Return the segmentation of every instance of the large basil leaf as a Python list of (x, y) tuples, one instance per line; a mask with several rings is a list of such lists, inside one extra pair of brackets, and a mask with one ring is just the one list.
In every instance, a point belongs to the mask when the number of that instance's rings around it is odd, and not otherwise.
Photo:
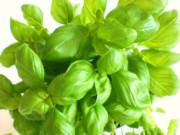
[(159, 68), (154, 67), (152, 66), (148, 66), (150, 74), (151, 80), (150, 91), (155, 95), (160, 97), (173, 95), (174, 94), (178, 91), (180, 85), (179, 85), (180, 83), (176, 75), (172, 69), (167, 67)]
[(15, 55), (16, 49), (23, 43), (16, 42), (18, 43), (14, 43), (5, 48), (0, 56), (0, 62), (3, 66), (8, 67), (10, 67), (14, 65), (15, 63)]
[(150, 84), (150, 77), (148, 68), (145, 62), (143, 61), (139, 58), (134, 56), (130, 56), (129, 58), (128, 56), (128, 60), (129, 64), (128, 67), (129, 71), (130, 71), (136, 74), (140, 80), (144, 83), (145, 86), (149, 88)]
[(98, 74), (97, 72), (95, 79), (95, 86), (97, 95), (96, 104), (104, 104), (109, 97), (111, 92), (111, 84), (109, 78), (108, 79), (107, 75)]
[(84, 125), (87, 132), (87, 135), (101, 135), (106, 124), (108, 120), (108, 114), (105, 108), (101, 105), (98, 105), (91, 107), (87, 113), (87, 114), (84, 115)]
[(75, 135), (75, 130), (73, 126), (69, 123), (66, 117), (63, 113), (56, 109), (52, 109), (47, 115), (45, 121), (43, 123), (42, 130), (41, 128), (40, 135)]
[(175, 47), (178, 42), (180, 39), (180, 28), (179, 15), (177, 10), (174, 10), (163, 13), (158, 19), (159, 23), (160, 23), (160, 27), (157, 33), (147, 41), (141, 44), (144, 45), (149, 48), (156, 48), (162, 50), (170, 50)]
[(135, 5), (131, 4), (129, 4), (129, 5), (118, 8), (115, 9), (110, 12), (107, 16), (107, 18), (114, 18), (118, 20), (118, 21), (124, 25), (129, 28), (135, 29), (137, 33), (137, 37), (136, 42), (141, 42), (146, 40), (153, 36), (158, 30), (159, 26), (159, 24), (155, 18), (149, 14), (139, 7)]
[(14, 119), (14, 124), (13, 122), (14, 127), (19, 133), (21, 135), (39, 135), (41, 124), (41, 122), (31, 121), (30, 121), (26, 119), (21, 115), (20, 114), (17, 110), (15, 111), (11, 111), (10, 113), (13, 119)]
[(43, 14), (40, 8), (34, 5), (26, 4), (21, 7), (24, 17), (29, 25), (33, 26), (37, 28), (41, 28), (42, 27), (43, 19)]
[(0, 74), (0, 108), (3, 109), (14, 110), (18, 108), (19, 102), (21, 98), (22, 97), (18, 94), (14, 93), (13, 85), (12, 84), (10, 80), (3, 75)]
[(89, 38), (88, 29), (80, 25), (67, 25), (60, 27), (54, 31), (55, 32), (48, 38), (46, 46), (43, 52), (44, 52), (44, 56), (43, 59), (47, 61), (55, 62), (59, 62), (59, 63), (71, 61), (79, 59), (85, 59), (89, 58), (91, 51), (92, 46), (91, 45), (89, 41)]
[(102, 12), (103, 15), (104, 13), (106, 8), (107, 0), (84, 0), (84, 5), (82, 10), (81, 19), (84, 20), (82, 21), (87, 23), (91, 22), (92, 23), (96, 21), (97, 19), (97, 12)]
[(99, 73), (106, 74), (110, 75), (111, 74), (116, 72), (119, 71), (122, 66), (124, 57), (123, 56), (123, 51), (121, 50), (111, 48), (111, 49), (98, 59), (97, 64), (97, 68)]
[(128, 107), (135, 109), (143, 109), (148, 107), (151, 103), (149, 92), (148, 88), (140, 81), (136, 74), (132, 73), (132, 72), (120, 70), (120, 71), (115, 73), (111, 75), (112, 81), (112, 91), (114, 91), (118, 101), (123, 105), (123, 106)]
[(53, 105), (51, 100), (48, 94), (43, 89), (39, 88), (32, 88), (28, 90), (24, 93), (24, 94), (21, 100), (19, 105), (18, 110), (22, 116), (29, 120), (44, 120), (46, 115), (46, 114)]
[(178, 62), (179, 60), (180, 62), (180, 54), (178, 53), (171, 52), (167, 51), (163, 51), (157, 50), (150, 49), (146, 50), (143, 50), (141, 53), (144, 61), (156, 67), (160, 67), (169, 66)]
[[(128, 47), (136, 40), (137, 34), (135, 30), (127, 27), (122, 24), (116, 20), (114, 19), (107, 19), (104, 24), (99, 27), (97, 32), (97, 36), (105, 41), (106, 42), (111, 44), (107, 44), (107, 45), (116, 47), (117, 48), (124, 48)], [(108, 29), (108, 33), (107, 31)]]
[(128, 125), (133, 123), (138, 120), (141, 116), (142, 115), (142, 111), (141, 110), (137, 110), (130, 108), (125, 107), (120, 104), (121, 103), (115, 102), (111, 102), (110, 104), (106, 105), (106, 108), (109, 114), (114, 120), (120, 124), (126, 124)]
[(132, 3), (140, 7), (150, 14), (155, 15), (153, 16), (157, 16), (161, 14), (166, 6), (168, 2), (168, 0), (119, 0), (118, 6), (120, 7), (123, 6), (127, 5)]
[(59, 104), (60, 105), (68, 105), (84, 97), (87, 92), (93, 87), (95, 74), (93, 66), (87, 61), (83, 60), (78, 60), (80, 61), (73, 62), (64, 74), (62, 74), (53, 79), (53, 80), (48, 88), (48, 91), (52, 97), (55, 103)]
[(77, 112), (78, 111), (77, 108), (78, 110), (77, 106), (77, 102), (75, 102), (70, 105), (65, 106), (63, 107), (63, 111), (62, 111), (65, 116), (66, 116), (68, 121), (73, 124), (74, 124), (76, 120)]
[(44, 69), (41, 61), (39, 57), (33, 50), (29, 48), (27, 44), (25, 44), (21, 46), (16, 50), (16, 67), (18, 71), (19, 76), (20, 76), (26, 85), (30, 87), (42, 86), (45, 84), (43, 83), (44, 77)]
[(36, 30), (32, 28), (32, 27), (20, 22), (15, 20), (11, 18), (10, 21), (10, 26), (12, 34), (16, 40), (20, 41), (18, 42), (32, 43), (36, 41), (39, 37), (39, 32)]
[(52, 0), (51, 10), (51, 14), (54, 19), (58, 22), (64, 24), (68, 24), (70, 21), (71, 23), (71, 21), (73, 17), (73, 7), (70, 1), (68, 0)]

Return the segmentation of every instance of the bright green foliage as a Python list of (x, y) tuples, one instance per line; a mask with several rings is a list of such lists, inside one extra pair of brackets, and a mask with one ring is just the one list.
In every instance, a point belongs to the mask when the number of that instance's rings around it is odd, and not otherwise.
[(10, 67), (14, 65), (15, 63), (15, 55), (16, 49), (22, 44), (18, 42), (16, 43), (14, 43), (10, 45), (6, 48), (5, 48), (0, 56), (0, 62), (3, 66), (8, 67)]
[(11, 111), (10, 113), (14, 121), (13, 126), (14, 124), (14, 128), (18, 131), (20, 135), (39, 135), (41, 124), (41, 122), (35, 121), (31, 121), (26, 119), (21, 115), (20, 114), (16, 109), (15, 111)]
[(114, 19), (108, 19), (103, 25), (99, 27), (97, 34), (98, 37), (102, 39), (106, 42), (110, 44), (107, 45), (112, 46), (113, 46), (117, 48), (124, 48), (129, 47), (129, 45), (133, 43), (135, 40), (137, 36), (137, 34), (135, 30), (130, 28), (128, 28), (116, 20)]
[(143, 84), (139, 79), (136, 74), (133, 73), (128, 71), (120, 71), (111, 75), (112, 81), (112, 88), (115, 93), (116, 96), (118, 101), (124, 106), (126, 107), (130, 107), (134, 109), (142, 109), (147, 108), (150, 104), (150, 98), (149, 91), (146, 85)]
[(69, 123), (66, 116), (61, 112), (56, 109), (52, 109), (47, 115), (45, 121), (43, 123), (42, 128), (40, 132), (40, 135), (61, 135), (59, 134), (64, 135), (75, 135), (75, 130), (73, 126)]
[(18, 108), (19, 102), (21, 100), (21, 96), (20, 95), (15, 93), (14, 90), (12, 83), (11, 84), (10, 80), (7, 79), (4, 75), (0, 74), (0, 108), (3, 109), (14, 110)]
[(73, 7), (69, 0), (52, 0), (51, 10), (51, 14), (54, 19), (58, 22), (62, 24), (66, 24), (70, 23), (73, 17)]
[(115, 102), (113, 102), (109, 104), (106, 107), (106, 108), (111, 117), (117, 122), (121, 124), (126, 124), (128, 125), (133, 123), (138, 120), (141, 116), (142, 115), (142, 111), (140, 110), (136, 110), (131, 108), (127, 108), (120, 104), (121, 103)]
[(43, 19), (43, 14), (40, 8), (34, 5), (26, 4), (27, 5), (23, 5), (22, 8), (21, 7), (24, 17), (29, 25), (33, 26), (37, 28), (41, 28), (42, 27)]
[(168, 96), (176, 94), (176, 92), (177, 92), (179, 88), (180, 82), (177, 77), (173, 70), (171, 68), (165, 67), (161, 68), (157, 68), (152, 66), (148, 66), (150, 74), (151, 81), (150, 90), (151, 92), (157, 96), (161, 96), (160, 97), (164, 96)]
[(45, 90), (38, 88), (32, 88), (28, 90), (24, 93), (24, 94), (19, 105), (18, 111), (19, 111), (21, 115), (25, 117), (26, 119), (31, 120), (44, 120), (46, 114), (53, 105), (52, 106), (52, 102), (49, 96), (45, 91)]
[(91, 47), (89, 41), (88, 33), (88, 29), (80, 25), (66, 25), (56, 29), (52, 35), (48, 38), (46, 46), (44, 49), (44, 54), (43, 59), (47, 61), (53, 62), (57, 62), (61, 63), (63, 62), (67, 62), (79, 59), (86, 59), (90, 56), (86, 54), (88, 54), (90, 53)]
[(94, 79), (95, 75), (93, 67), (90, 63), (84, 60), (80, 60), (71, 64), (70, 66), (65, 73), (58, 76), (54, 79), (53, 80), (48, 88), (48, 91), (52, 97), (55, 103), (59, 104), (60, 105), (67, 105), (72, 103), (80, 99), (85, 96), (85, 95), (92, 87), (94, 83)]
[(123, 6), (127, 5), (132, 3), (142, 8), (143, 9), (147, 12), (153, 15), (153, 16), (157, 16), (161, 14), (166, 6), (168, 2), (168, 0), (119, 0), (118, 6), (120, 7)]
[(30, 48), (29, 48), (27, 44), (25, 44), (21, 46), (16, 50), (16, 67), (18, 71), (19, 76), (21, 77), (26, 85), (30, 87), (43, 86), (44, 74), (44, 69), (41, 61), (37, 54)]
[(178, 126), (179, 120), (177, 119), (172, 119), (169, 124), (168, 129), (168, 131), (167, 135), (176, 135), (176, 131)]
[[(24, 4), (21, 8), (26, 24), (10, 18), (10, 29), (12, 34), (17, 41), (4, 49), (0, 55), (0, 61), (1, 65), (8, 68), (15, 65), (18, 75), (22, 80), (13, 84), (4, 75), (0, 75), (0, 109), (4, 109), (9, 110), (11, 115), (14, 120), (14, 126), (20, 135), (102, 135), (105, 130), (114, 135), (117, 127), (128, 126), (136, 129), (143, 128), (141, 135), (165, 135), (155, 122), (151, 113), (154, 101), (160, 97), (175, 95), (180, 87), (180, 82), (177, 76), (170, 66), (180, 61), (180, 54), (171, 51), (177, 44), (180, 38), (180, 28), (179, 15), (177, 10), (165, 11), (168, 0), (119, 0), (118, 5), (108, 13), (106, 14), (107, 0), (85, 0), (81, 3), (75, 5), (71, 4), (71, 0), (51, 0), (51, 14), (55, 21), (61, 24), (52, 32), (43, 26), (43, 18), (46, 17), (38, 6), (31, 4)], [(168, 135), (175, 135), (177, 124), (177, 120), (172, 120), (169, 125), (168, 130)], [(136, 135), (135, 131), (123, 133), (127, 135)]]
[(160, 27), (157, 33), (152, 37), (148, 40), (141, 44), (149, 48), (152, 48), (157, 49), (155, 48), (162, 50), (170, 50), (176, 46), (180, 38), (180, 28), (179, 15), (177, 10), (171, 10), (173, 11), (164, 12), (158, 19), (160, 26)]
[(159, 25), (158, 21), (152, 16), (139, 7), (135, 5), (131, 4), (129, 5), (117, 8), (111, 11), (107, 16), (107, 18), (112, 18), (116, 19), (121, 23), (127, 27), (136, 30), (137, 34), (137, 37), (136, 42), (140, 42), (144, 41), (148, 39), (152, 36), (158, 31)]
[(150, 64), (156, 67), (164, 67), (169, 66), (178, 62), (179, 60), (180, 62), (180, 54), (178, 53), (171, 52), (167, 51), (162, 51), (158, 50), (148, 49), (149, 50), (144, 50), (141, 52), (143, 59), (145, 62)]
[(99, 73), (106, 74), (110, 75), (111, 74), (116, 72), (119, 71), (122, 66), (124, 57), (123, 56), (123, 52), (124, 51), (115, 49), (111, 48), (113, 49), (109, 49), (109, 51), (107, 51), (99, 60), (98, 58), (97, 64), (97, 68)]

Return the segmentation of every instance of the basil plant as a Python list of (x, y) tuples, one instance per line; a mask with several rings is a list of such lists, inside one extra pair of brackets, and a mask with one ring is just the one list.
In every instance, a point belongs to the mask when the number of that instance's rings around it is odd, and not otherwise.
[[(135, 129), (142, 128), (141, 135), (165, 135), (165, 132), (160, 129), (152, 116), (152, 105), (156, 99), (176, 94), (180, 86), (180, 81), (170, 65), (175, 64), (180, 61), (180, 54), (172, 50), (177, 44), (180, 39), (180, 29), (179, 14), (177, 10), (165, 11), (169, 0), (120, 0), (115, 8), (106, 14), (107, 0), (84, 0), (84, 2), (73, 6), (69, 0), (52, 0), (51, 9), (51, 14), (53, 18), (59, 25), (53, 32), (49, 32), (47, 28), (43, 26), (43, 13), (40, 8), (35, 5), (28, 4), (22, 5), (22, 12), (26, 23), (22, 23), (15, 19), (10, 18), (10, 30), (16, 41), (5, 48), (0, 55), (0, 62), (4, 67), (9, 68), (15, 66), (21, 81), (14, 84), (4, 75), (0, 73), (0, 109), (4, 109), (8, 110), (14, 121), (14, 127), (20, 135), (101, 135), (106, 131), (114, 135), (117, 127), (121, 127), (125, 125)], [(177, 120), (171, 120), (168, 131), (171, 135), (176, 133)], [(126, 135), (135, 133), (128, 132)]]

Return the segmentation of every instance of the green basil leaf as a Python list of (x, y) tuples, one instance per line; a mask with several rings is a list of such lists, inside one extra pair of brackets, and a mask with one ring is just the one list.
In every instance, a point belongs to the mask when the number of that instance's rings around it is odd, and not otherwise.
[(43, 79), (44, 81), (44, 69), (41, 61), (39, 57), (33, 50), (29, 48), (27, 44), (25, 44), (21, 46), (16, 50), (16, 67), (18, 71), (18, 74), (22, 79), (26, 85), (30, 87), (43, 86), (44, 84)]
[(180, 83), (176, 75), (172, 69), (167, 67), (159, 68), (154, 67), (149, 65), (150, 66), (148, 66), (151, 79), (150, 91), (155, 95), (160, 97), (174, 95), (178, 90), (180, 85), (179, 85)]
[(0, 74), (0, 108), (3, 109), (14, 110), (18, 108), (19, 102), (21, 98), (22, 97), (18, 94), (14, 93), (13, 85), (12, 84), (10, 80), (4, 76), (5, 75)]
[(110, 50), (109, 48), (109, 51), (105, 53), (102, 57), (99, 58), (97, 62), (97, 66), (98, 72), (103, 74), (107, 74), (109, 75), (118, 71), (119, 71), (122, 66), (123, 62), (123, 51), (121, 50), (111, 48)]
[(128, 67), (129, 71), (130, 71), (136, 74), (140, 80), (144, 83), (145, 86), (149, 88), (150, 84), (150, 77), (148, 68), (145, 62), (143, 61), (139, 58), (134, 56), (130, 56), (129, 58), (128, 56), (128, 60), (129, 64)]
[(87, 135), (101, 135), (106, 124), (108, 120), (108, 114), (105, 108), (101, 105), (97, 105), (95, 106), (90, 108), (87, 114), (87, 115), (84, 116), (84, 125), (87, 132)]
[(45, 121), (43, 123), (42, 130), (41, 128), (40, 135), (75, 135), (75, 130), (73, 126), (69, 123), (65, 115), (61, 112), (56, 109), (52, 109), (47, 115)]
[(25, 119), (16, 109), (15, 111), (11, 111), (10, 113), (12, 117), (14, 120), (13, 124), (15, 129), (17, 130), (20, 135), (39, 135), (40, 130), (41, 122), (32, 121)]
[(22, 81), (18, 83), (13, 85), (14, 89), (15, 92), (18, 93), (24, 93), (29, 87), (26, 85), (25, 85), (23, 81)]
[[(157, 32), (159, 28), (159, 24), (155, 18), (149, 14), (139, 7), (135, 5), (131, 4), (129, 4), (129, 5), (118, 8), (115, 9), (110, 12), (107, 16), (107, 18), (112, 18), (116, 19), (121, 23), (127, 27), (136, 30), (137, 34), (137, 37), (136, 42), (140, 42), (145, 41), (151, 37)], [(137, 19), (134, 19), (135, 18)]]
[(11, 32), (15, 39), (19, 41), (19, 42), (32, 43), (36, 41), (39, 37), (39, 32), (36, 30), (32, 28), (32, 27), (20, 22), (15, 20), (11, 18), (10, 21), (10, 26)]
[(109, 78), (108, 79), (107, 75), (98, 74), (97, 72), (95, 79), (95, 86), (97, 94), (96, 103), (97, 104), (104, 104), (109, 97), (111, 92), (111, 84)]
[(143, 109), (149, 107), (151, 103), (151, 101), (148, 88), (140, 81), (136, 74), (133, 73), (128, 71), (124, 71), (120, 70), (120, 71), (115, 73), (111, 75), (112, 81), (112, 90), (114, 91), (118, 101), (119, 101), (123, 106), (128, 107), (135, 109)]
[(48, 94), (43, 89), (39, 88), (32, 88), (28, 90), (24, 93), (24, 94), (21, 100), (19, 105), (18, 110), (22, 116), (29, 120), (35, 120), (39, 121), (40, 120), (44, 120), (46, 115), (46, 114), (53, 105), (51, 100)]
[(10, 67), (14, 65), (15, 63), (15, 55), (16, 49), (23, 43), (16, 42), (18, 43), (14, 43), (5, 48), (0, 56), (0, 62), (3, 66), (8, 67)]
[(24, 17), (29, 25), (34, 26), (36, 28), (40, 28), (42, 27), (43, 19), (43, 14), (40, 8), (34, 5), (26, 4), (25, 4), (21, 7)]
[[(104, 24), (99, 27), (97, 32), (97, 36), (105, 41), (105, 42), (109, 43), (111, 43), (106, 45), (112, 46), (118, 48), (124, 48), (128, 47), (136, 40), (137, 34), (135, 30), (127, 27), (122, 24), (116, 20), (114, 19), (107, 19)], [(107, 31), (108, 29), (108, 33)]]
[(164, 10), (164, 9), (168, 3), (168, 0), (119, 0), (118, 6), (121, 7), (121, 6), (125, 6), (129, 4), (133, 4), (132, 3), (140, 7), (150, 14), (152, 14), (154, 16), (159, 16)]
[(73, 17), (73, 7), (70, 1), (71, 0), (52, 0), (51, 10), (51, 14), (55, 21), (56, 21), (62, 24), (66, 24), (70, 23)]
[(141, 116), (142, 115), (142, 111), (141, 110), (137, 110), (130, 108), (125, 107), (120, 104), (121, 103), (115, 102), (111, 102), (110, 104), (106, 105), (106, 108), (109, 114), (114, 120), (120, 124), (126, 124), (128, 125), (133, 123), (138, 120)]
[(94, 23), (97, 19), (96, 13), (100, 10), (103, 14), (104, 13), (106, 8), (107, 0), (84, 0), (84, 5), (82, 11), (81, 20), (82, 18), (83, 22), (85, 22), (90, 23), (88, 22)]
[(88, 29), (80, 25), (65, 25), (56, 29), (54, 33), (48, 38), (46, 46), (44, 49), (44, 54), (43, 59), (46, 61), (56, 62), (60, 63), (72, 61), (79, 59), (88, 59), (90, 55), (92, 47), (90, 43), (89, 38)]
[(77, 106), (77, 102), (73, 102), (75, 103), (70, 104), (72, 105), (64, 106), (63, 111), (62, 111), (65, 116), (66, 116), (68, 121), (74, 125), (76, 120), (77, 113), (78, 109)]
[(54, 78), (48, 88), (48, 91), (52, 97), (55, 103), (59, 105), (68, 105), (84, 97), (89, 90), (93, 87), (95, 74), (93, 66), (87, 61), (83, 60), (78, 60), (80, 61), (73, 62), (64, 74), (62, 74)]
[(172, 121), (171, 119), (168, 127), (168, 131), (167, 135), (176, 135), (176, 131), (178, 126), (179, 120), (177, 119), (172, 119)]
[(76, 123), (75, 127), (76, 129), (76, 135), (87, 135), (87, 133), (86, 133), (84, 125), (83, 120), (78, 120)]
[(143, 50), (141, 53), (144, 61), (156, 67), (162, 67), (169, 66), (178, 62), (179, 60), (180, 62), (180, 54), (178, 53), (171, 52), (167, 51), (163, 51), (157, 50), (150, 49), (146, 50)]
[(175, 47), (180, 39), (180, 28), (179, 15), (177, 10), (173, 10), (171, 11), (165, 12), (158, 18), (159, 24), (160, 22), (160, 27), (157, 33), (147, 41), (141, 44), (144, 45), (149, 48), (154, 48), (162, 50), (170, 50)]

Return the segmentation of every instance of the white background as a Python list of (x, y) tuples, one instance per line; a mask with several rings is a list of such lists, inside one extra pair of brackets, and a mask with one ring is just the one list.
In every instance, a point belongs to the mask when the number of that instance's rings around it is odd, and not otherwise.
[[(14, 17), (13, 18), (25, 23), (25, 20), (23, 20), (23, 16), (21, 10), (21, 5), (29, 3), (30, 4), (34, 4), (40, 7), (44, 14), (44, 26), (48, 28), (51, 33), (55, 28), (59, 26), (52, 18), (50, 14), (50, 12), (51, 0), (1, 0), (0, 3), (0, 54), (4, 48), (15, 41), (15, 40), (11, 34), (9, 26), (9, 21), (10, 17)], [(165, 131), (167, 131), (167, 127), (170, 119), (173, 118), (180, 118), (180, 92), (178, 92), (177, 95), (160, 99), (155, 102), (156, 106), (154, 107), (160, 107), (166, 110), (166, 114), (155, 114), (155, 119), (157, 119), (157, 122), (161, 128)], [(3, 110), (0, 110), (0, 135), (11, 132), (14, 134), (12, 135), (18, 135), (16, 131), (13, 128), (13, 122), (9, 115), (7, 111)], [(4, 74), (5, 75), (14, 83), (15, 83), (21, 80), (17, 77), (17, 73), (14, 67), (12, 67), (8, 69), (5, 68), (0, 65), (0, 74)], [(166, 10), (176, 9), (180, 10), (180, 4), (179, 0), (169, 0), (169, 4)], [(107, 11), (111, 10), (111, 9), (115, 8), (118, 0), (108, 0), (108, 4)], [(180, 77), (180, 63), (173, 66), (175, 70), (179, 77)], [(179, 46), (173, 51), (180, 52), (180, 43)], [(77, 3), (83, 0), (72, 0), (73, 3)], [(180, 130), (179, 128), (177, 135), (180, 135)], [(123, 130), (126, 130), (126, 127), (124, 127)], [(117, 134), (120, 135), (120, 133)]]

